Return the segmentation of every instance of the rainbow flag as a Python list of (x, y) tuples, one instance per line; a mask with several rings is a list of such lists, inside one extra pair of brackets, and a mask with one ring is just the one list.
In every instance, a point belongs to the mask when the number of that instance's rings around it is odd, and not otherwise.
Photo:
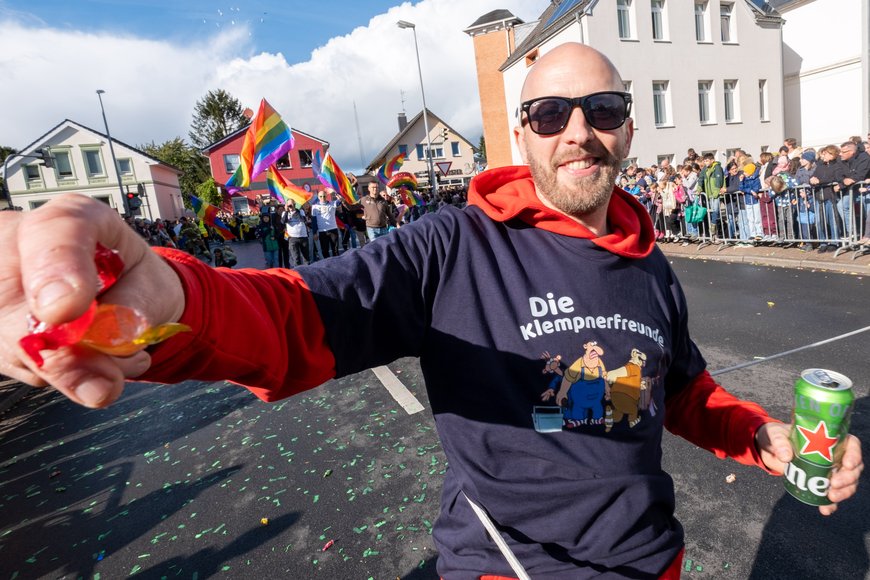
[(235, 235), (231, 232), (225, 223), (217, 216), (218, 208), (201, 200), (193, 195), (189, 197), (192, 209), (200, 220), (206, 224), (214, 228), (224, 240), (234, 239)]
[(392, 175), (386, 185), (392, 189), (405, 188), (413, 190), (419, 186), (416, 178), (411, 172), (399, 172)]
[(398, 190), (398, 191), (403, 201), (409, 208), (418, 205), (418, 201), (413, 192), (409, 191), (407, 188), (403, 187)]
[(379, 182), (386, 185), (392, 175), (399, 170), (407, 157), (407, 153), (400, 153), (400, 154), (385, 162), (378, 170), (376, 176)]
[(321, 166), (320, 176), (323, 183), (334, 190), (338, 196), (350, 204), (355, 204), (359, 202), (359, 198), (346, 176), (328, 152), (322, 161)]
[(267, 186), (271, 196), (285, 205), (290, 199), (299, 206), (305, 204), (309, 198), (308, 192), (292, 183), (285, 180), (276, 167), (273, 165), (268, 168), (267, 175)]
[(291, 130), (266, 100), (262, 98), (258, 113), (247, 129), (240, 156), (240, 165), (226, 184), (227, 191), (231, 194), (241, 189), (250, 187), (251, 181), (263, 172), (294, 147), (294, 140)]

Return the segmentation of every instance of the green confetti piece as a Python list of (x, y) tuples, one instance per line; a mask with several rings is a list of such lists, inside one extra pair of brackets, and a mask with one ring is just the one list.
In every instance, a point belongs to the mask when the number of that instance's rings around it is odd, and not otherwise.
[(692, 569), (692, 561), (691, 559), (687, 559), (684, 564), (684, 571), (690, 572)]
[(320, 497), (319, 494), (318, 495), (314, 495), (313, 502), (313, 503), (317, 503), (318, 502)]
[(333, 471), (332, 469), (328, 469), (324, 472), (323, 477), (324, 478), (328, 477), (332, 475)]
[(353, 528), (353, 531), (358, 534), (360, 534), (368, 528), (368, 526), (367, 525), (363, 525), (358, 528)]
[(137, 565), (134, 565), (130, 572), (129, 571), (128, 575), (133, 575), (137, 573), (141, 570), (141, 566)]
[(703, 571), (703, 566), (699, 565), (696, 565), (695, 568), (696, 571), (701, 572)]
[(373, 556), (379, 555), (379, 552), (371, 549), (372, 548), (366, 548), (363, 553), (363, 557), (366, 558)]

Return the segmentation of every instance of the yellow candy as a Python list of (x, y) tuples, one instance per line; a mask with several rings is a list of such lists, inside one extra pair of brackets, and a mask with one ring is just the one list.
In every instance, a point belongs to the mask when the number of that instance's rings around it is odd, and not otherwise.
[(161, 342), (179, 333), (192, 330), (187, 325), (176, 323), (168, 323), (151, 327), (143, 315), (133, 308), (114, 304), (99, 304), (95, 317), (82, 339), (80, 343), (111, 356), (129, 356), (146, 348), (151, 345)]

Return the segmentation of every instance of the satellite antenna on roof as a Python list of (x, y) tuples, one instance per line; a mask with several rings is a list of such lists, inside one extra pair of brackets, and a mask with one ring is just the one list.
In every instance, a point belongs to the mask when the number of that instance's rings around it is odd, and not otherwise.
[(401, 88), (400, 90), (400, 97), (402, 108), (402, 112), (406, 114), (405, 105), (404, 107), (405, 101), (405, 93)]

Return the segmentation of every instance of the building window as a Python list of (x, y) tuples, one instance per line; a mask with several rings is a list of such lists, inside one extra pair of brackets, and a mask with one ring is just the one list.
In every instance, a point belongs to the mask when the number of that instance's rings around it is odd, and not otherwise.
[(736, 41), (736, 39), (733, 28), (733, 16), (732, 18), (734, 4), (728, 3), (720, 3), (720, 10), (721, 41), (724, 43), (731, 43)]
[[(633, 84), (632, 81), (627, 81), (623, 80), (623, 88), (624, 92), (629, 93), (632, 98), (632, 102), (634, 102)], [(630, 113), (630, 117), (635, 124), (634, 130), (636, 131), (638, 128), (636, 122), (635, 115), (635, 111), (636, 107), (632, 107), (632, 109)]]
[(667, 20), (666, 15), (665, 0), (651, 0), (652, 35), (654, 40), (666, 40), (667, 36), (666, 24)]
[(408, 146), (405, 144), (401, 144), (398, 146), (398, 150), (399, 154), (405, 155), (406, 159), (408, 156)]
[(103, 203), (111, 207), (112, 207), (111, 198), (111, 196), (93, 196), (93, 200), (94, 199)]
[(24, 168), (26, 180), (29, 182), (37, 181), (41, 181), (41, 177), (38, 165), (32, 164), (34, 165), (25, 165)]
[(29, 201), (29, 204), (30, 210), (34, 210), (40, 207), (48, 202), (48, 200), (39, 200), (35, 201)]
[(622, 170), (624, 170), (631, 165), (637, 165), (637, 160), (636, 156), (631, 158), (627, 158), (623, 161), (621, 166)]
[(458, 141), (450, 142), (452, 155), (455, 157), (457, 157), (461, 156), (460, 148), (460, 144)]
[(739, 97), (737, 84), (738, 80), (727, 80), (723, 83), (725, 111), (725, 122), (739, 122)]
[(97, 149), (88, 149), (83, 151), (86, 172), (88, 177), (100, 177), (105, 175), (100, 155), (100, 151)]
[(672, 164), (673, 159), (673, 155), (672, 154), (669, 154), (665, 155), (658, 155), (657, 158), (657, 165), (659, 168), (666, 159), (670, 165), (671, 164)]
[(66, 180), (73, 179), (74, 177), (69, 151), (52, 151), (52, 154), (55, 158), (55, 169), (58, 180)]
[(726, 154), (726, 160), (731, 160), (736, 154), (739, 149), (740, 148), (727, 148), (726, 151), (725, 156)]
[(418, 160), (422, 160), (425, 159), (424, 147), (421, 143), (416, 146), (416, 153)]
[(708, 42), (710, 37), (709, 30), (709, 21), (707, 12), (708, 2), (706, 0), (702, 1), (696, 1), (694, 7), (696, 42)]
[(275, 164), (278, 169), (292, 169), (292, 164), (289, 156), (289, 152), (276, 160)]
[(235, 196), (231, 198), (234, 213), (240, 214), (247, 213), (249, 208), (248, 198), (243, 196)]
[(760, 119), (762, 121), (769, 121), (768, 92), (767, 81), (761, 78), (758, 82), (759, 105)]
[(313, 155), (312, 150), (302, 149), (299, 152), (300, 166), (303, 168), (307, 168), (312, 166), (313, 162)]
[(670, 119), (668, 103), (669, 99), (669, 81), (653, 81), (653, 94), (654, 116), (655, 124), (657, 127), (670, 125)]
[(133, 176), (133, 169), (132, 160), (128, 158), (123, 159), (117, 159), (118, 171), (123, 176)]
[(240, 154), (224, 154), (223, 157), (225, 168), (227, 173), (232, 174), (237, 170), (240, 164)]
[(618, 33), (620, 39), (632, 39), (631, 13), (632, 5), (632, 0), (617, 0)]
[(443, 146), (441, 145), (436, 145), (438, 146), (434, 146), (430, 149), (432, 158), (438, 159), (440, 158), (444, 158)]
[(715, 118), (713, 112), (712, 81), (698, 81), (699, 120), (702, 125), (715, 123)]

